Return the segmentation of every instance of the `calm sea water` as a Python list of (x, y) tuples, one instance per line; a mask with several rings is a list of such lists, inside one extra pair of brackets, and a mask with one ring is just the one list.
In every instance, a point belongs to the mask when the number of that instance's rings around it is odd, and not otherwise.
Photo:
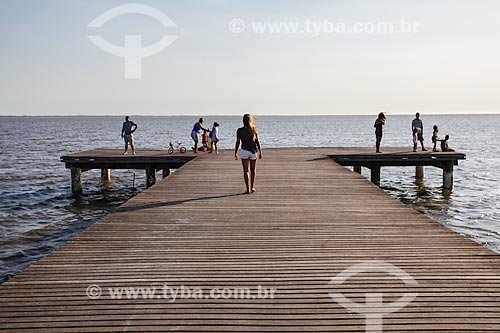
[[(71, 197), (69, 173), (58, 158), (65, 154), (100, 147), (122, 148), (120, 133), (122, 117), (0, 117), (0, 233), (0, 283), (52, 251), (145, 188), (145, 173), (136, 170), (112, 171), (112, 184), (106, 188), (98, 186), (99, 171), (84, 173), (84, 195), (78, 200)], [(382, 168), (382, 186), (391, 195), (437, 220), (445, 226), (500, 253), (500, 190), (497, 183), (500, 178), (500, 138), (496, 124), (500, 124), (500, 115), (460, 116), (423, 116), (426, 140), (429, 145), (432, 126), (435, 122), (440, 125), (440, 133), (451, 135), (450, 146), (467, 154), (467, 159), (455, 168), (455, 186), (452, 194), (441, 190), (441, 170), (430, 167), (426, 168), (426, 179), (422, 182), (414, 182), (414, 167)], [(360, 116), (326, 116), (282, 117), (260, 116), (256, 121), (264, 147), (353, 146), (372, 146), (374, 139), (373, 127), (374, 117)], [(135, 136), (137, 148), (165, 148), (171, 136), (190, 145), (189, 134), (196, 117), (132, 117), (141, 126)], [(391, 146), (411, 146), (411, 116), (389, 116), (382, 145)], [(207, 125), (216, 121), (220, 122), (221, 148), (234, 148), (234, 134), (241, 122), (241, 117), (206, 116), (205, 121)], [(135, 174), (135, 189), (132, 182)]]

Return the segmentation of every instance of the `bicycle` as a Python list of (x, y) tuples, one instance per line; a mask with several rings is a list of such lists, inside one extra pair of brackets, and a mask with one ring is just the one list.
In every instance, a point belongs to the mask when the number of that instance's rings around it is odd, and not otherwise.
[(180, 153), (186, 153), (187, 149), (183, 146), (182, 147), (182, 142), (178, 141), (177, 140), (176, 147), (174, 147), (174, 145), (171, 140), (169, 143), (169, 147), (168, 152), (169, 154), (173, 154), (175, 150), (177, 150), (178, 149)]

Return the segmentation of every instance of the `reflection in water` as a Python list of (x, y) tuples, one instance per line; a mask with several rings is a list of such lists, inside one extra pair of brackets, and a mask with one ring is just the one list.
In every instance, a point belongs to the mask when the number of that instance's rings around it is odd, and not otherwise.
[(442, 186), (436, 187), (427, 183), (425, 179), (418, 179), (413, 177), (413, 179), (406, 186), (403, 179), (400, 180), (400, 188), (389, 186), (380, 187), (402, 202), (409, 205), (423, 213), (436, 217), (447, 215), (449, 207), (452, 202), (452, 191), (442, 188)]

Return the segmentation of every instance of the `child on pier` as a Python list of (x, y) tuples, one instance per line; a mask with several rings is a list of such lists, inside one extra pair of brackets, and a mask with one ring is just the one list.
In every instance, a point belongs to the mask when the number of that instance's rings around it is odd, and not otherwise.
[(210, 138), (211, 138), (211, 142), (210, 153), (213, 153), (215, 149), (215, 153), (218, 154), (218, 147), (217, 145), (219, 141), (218, 130), (219, 125), (218, 122), (214, 122)]
[(439, 130), (437, 125), (434, 125), (433, 127), (432, 142), (434, 146), (433, 147), (433, 152), (437, 152), (438, 151), (436, 147), (437, 145), (437, 141), (439, 141), (438, 136), (438, 134)]
[(418, 137), (419, 129), (415, 127), (414, 129), (413, 127), (413, 152), (416, 152), (417, 150)]
[(202, 139), (203, 151), (207, 151), (208, 149), (208, 145), (209, 135), (210, 131), (208, 129), (204, 129)]
[(446, 135), (444, 139), (437, 141), (441, 141), (441, 151), (444, 152), (454, 152), (455, 150), (449, 147), (448, 143), (449, 137), (449, 135)]

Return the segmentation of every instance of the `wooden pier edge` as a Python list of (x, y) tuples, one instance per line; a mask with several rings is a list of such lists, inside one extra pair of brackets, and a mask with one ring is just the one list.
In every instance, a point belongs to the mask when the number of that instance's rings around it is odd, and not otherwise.
[(343, 166), (352, 166), (356, 172), (360, 173), (362, 166), (371, 169), (371, 180), (375, 185), (380, 185), (380, 171), (382, 167), (393, 166), (415, 166), (415, 175), (416, 179), (424, 179), (424, 166), (430, 166), (439, 168), (443, 170), (443, 188), (449, 190), (453, 189), (453, 177), (454, 165), (458, 165), (458, 161), (466, 159), (466, 155), (458, 152), (431, 152), (427, 151), (419, 152), (414, 152), (406, 148), (398, 147), (386, 147), (383, 154), (378, 154), (374, 153), (372, 148), (360, 147), (344, 147), (340, 148), (336, 147), (332, 151), (329, 156), (338, 163)]
[(144, 169), (146, 176), (146, 188), (153, 186), (156, 182), (156, 173), (162, 170), (162, 179), (170, 174), (170, 169), (176, 169), (195, 158), (198, 155), (191, 153), (186, 153), (182, 154), (178, 153), (172, 154), (165, 150), (138, 150), (136, 155), (127, 154), (123, 155), (121, 150), (113, 149), (94, 149), (73, 154), (62, 156), (61, 160), (67, 168), (71, 170), (71, 183), (72, 193), (76, 196), (82, 195), (82, 174), (87, 171), (94, 169), (101, 169), (101, 183), (109, 183), (111, 179), (111, 169)]
[[(73, 194), (79, 196), (82, 192), (82, 173), (92, 169), (101, 169), (101, 182), (110, 182), (110, 169), (144, 169), (146, 174), (146, 188), (152, 187), (156, 182), (156, 173), (162, 169), (162, 179), (170, 174), (170, 169), (179, 167), (199, 156), (193, 153), (182, 154), (178, 153), (172, 154), (165, 150), (139, 150), (137, 155), (122, 155), (121, 150), (111, 149), (96, 149), (63, 156), (61, 160), (71, 171), (71, 185)], [(386, 147), (384, 154), (375, 154), (372, 148), (364, 147), (334, 147), (329, 149), (329, 157), (343, 166), (353, 166), (355, 172), (361, 173), (362, 167), (370, 168), (371, 172), (371, 180), (375, 185), (380, 185), (380, 172), (382, 166), (416, 166), (415, 179), (424, 179), (424, 166), (433, 166), (443, 169), (443, 188), (451, 190), (453, 186), (453, 166), (458, 164), (459, 160), (465, 160), (465, 154), (453, 152), (442, 153), (438, 152), (413, 152), (401, 147)]]

